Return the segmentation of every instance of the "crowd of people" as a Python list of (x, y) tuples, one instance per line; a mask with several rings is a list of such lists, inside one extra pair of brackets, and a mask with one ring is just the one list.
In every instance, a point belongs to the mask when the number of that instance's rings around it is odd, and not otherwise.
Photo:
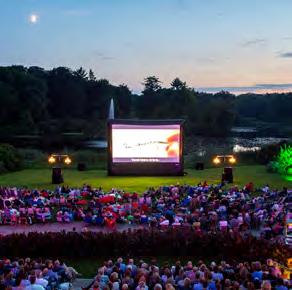
[(183, 290), (218, 290), (222, 289), (233, 290), (247, 290), (260, 289), (267, 290), (271, 289), (282, 290), (289, 290), (291, 285), (289, 280), (282, 280), (282, 273), (278, 264), (269, 259), (264, 263), (257, 261), (250, 263), (246, 262), (230, 264), (224, 261), (218, 263), (212, 262), (208, 265), (201, 261), (194, 263), (190, 260), (185, 264), (178, 260), (175, 264), (164, 263), (161, 267), (154, 258), (149, 264), (141, 260), (136, 264), (132, 258), (125, 261), (121, 257), (115, 261), (111, 260), (105, 261), (103, 265), (98, 269), (95, 279), (84, 289), (115, 290), (146, 290), (150, 289), (159, 290), (165, 289), (170, 290), (178, 289)]
[[(288, 280), (284, 280), (277, 263), (270, 259), (264, 262), (265, 257), (269, 256), (283, 263), (291, 256), (291, 248), (277, 238), (283, 231), (287, 207), (287, 196), (292, 194), (288, 189), (274, 190), (268, 186), (254, 190), (252, 182), (243, 187), (225, 187), (224, 184), (209, 185), (205, 182), (194, 186), (186, 185), (163, 186), (156, 189), (150, 188), (141, 194), (122, 191), (114, 189), (108, 192), (85, 185), (81, 188), (57, 187), (54, 191), (42, 190), (29, 190), (25, 188), (0, 188), (0, 223), (9, 225), (54, 222), (65, 222), (80, 221), (86, 224), (105, 226), (113, 229), (120, 223), (129, 225), (129, 229), (123, 232), (111, 231), (107, 234), (85, 231), (81, 233), (73, 232), (18, 234), (2, 236), (0, 240), (0, 256), (21, 256), (25, 254), (35, 257), (44, 249), (46, 254), (52, 257), (74, 257), (132, 255), (136, 257), (147, 256), (190, 256), (210, 261), (214, 258), (226, 257), (228, 262), (213, 263), (206, 264), (201, 261), (197, 263), (188, 262), (184, 264), (178, 261), (173, 265), (167, 264), (159, 265), (154, 259), (150, 262), (141, 261), (135, 263), (131, 258), (124, 261), (121, 257), (115, 261), (108, 260), (98, 269), (96, 277), (86, 289), (111, 290), (173, 290), (228, 289), (232, 290), (267, 289), (285, 290), (292, 288)], [(68, 289), (72, 280), (78, 274), (75, 269), (58, 260), (26, 259), (13, 259), (1, 258), (0, 263), (0, 289)], [(257, 258), (262, 262), (250, 262)], [(145, 225), (142, 228), (134, 225)], [(253, 231), (258, 234), (250, 235)]]
[(26, 259), (20, 258), (11, 260), (7, 258), (0, 259), (0, 289), (11, 290), (19, 290), (23, 289), (32, 290), (49, 290), (56, 289), (65, 290), (70, 289), (75, 278), (79, 275), (75, 269), (58, 260), (54, 260), (46, 259), (48, 260), (25, 258)]
[[(102, 266), (97, 269), (97, 273), (92, 282), (82, 289), (99, 290), (153, 290), (172, 290), (176, 289), (183, 290), (218, 290), (222, 289), (233, 290), (254, 290), (258, 289), (267, 290), (273, 289), (278, 290), (286, 290), (291, 289), (292, 285), (288, 277), (283, 278), (284, 270), (280, 265), (271, 259), (269, 259), (263, 263), (259, 261), (251, 262), (232, 263), (232, 264), (222, 261), (218, 263), (214, 262), (207, 264), (200, 260), (196, 263), (189, 261), (185, 263), (177, 261), (173, 264), (166, 262), (159, 265), (156, 259), (153, 259), (148, 263), (142, 260), (136, 262), (131, 258), (124, 260), (120, 257), (116, 261), (112, 260), (105, 261)], [(72, 283), (79, 274), (75, 269), (58, 260), (48, 260), (24, 258), (12, 260), (5, 258), (0, 261), (0, 289), (7, 289), (16, 290), (24, 289), (31, 290), (48, 290), (55, 289), (66, 290), (72, 288)]]
[(253, 183), (249, 183), (241, 189), (236, 186), (227, 189), (223, 184), (215, 185), (209, 185), (205, 182), (194, 186), (186, 185), (164, 186), (157, 189), (150, 188), (142, 194), (132, 193), (114, 189), (109, 192), (105, 192), (100, 188), (96, 189), (86, 185), (78, 189), (74, 189), (66, 187), (57, 187), (55, 191), (41, 190), (30, 190), (23, 188), (0, 188), (0, 224), (31, 224), (37, 222), (60, 222), (83, 221), (87, 224), (105, 226), (115, 228), (117, 223), (132, 224), (141, 224), (160, 228), (171, 227), (185, 227), (192, 226), (198, 231), (231, 231), (261, 230), (265, 235), (275, 236), (283, 232), (285, 213), (284, 201), (289, 191), (286, 187), (282, 190), (273, 190), (266, 186), (262, 188), (254, 195)]

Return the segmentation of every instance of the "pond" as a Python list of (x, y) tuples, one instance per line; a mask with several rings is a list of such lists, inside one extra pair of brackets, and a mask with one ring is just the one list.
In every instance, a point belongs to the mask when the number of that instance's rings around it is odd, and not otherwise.
[[(264, 137), (249, 138), (243, 137), (228, 137), (224, 138), (212, 137), (205, 137), (197, 136), (199, 137), (186, 138), (185, 154), (195, 154), (198, 156), (204, 156), (210, 154), (229, 154), (234, 153), (255, 151), (260, 150), (263, 146), (272, 144), (276, 144), (282, 141), (292, 140), (288, 138)], [(107, 149), (107, 140), (92, 140), (84, 143), (84, 147), (86, 148)]]

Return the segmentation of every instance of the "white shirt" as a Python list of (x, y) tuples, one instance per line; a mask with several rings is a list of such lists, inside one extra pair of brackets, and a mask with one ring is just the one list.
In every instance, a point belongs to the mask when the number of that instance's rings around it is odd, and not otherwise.
[(36, 279), (36, 280), (35, 284), (43, 286), (45, 289), (47, 287), (48, 283), (49, 282), (45, 279), (43, 278), (40, 278)]
[(24, 290), (45, 290), (45, 288), (43, 286), (35, 284), (33, 284), (24, 288), (26, 289)]

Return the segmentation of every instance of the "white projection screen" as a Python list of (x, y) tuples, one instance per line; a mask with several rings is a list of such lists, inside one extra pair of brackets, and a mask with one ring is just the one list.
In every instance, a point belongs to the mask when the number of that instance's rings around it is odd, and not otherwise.
[(149, 175), (165, 175), (181, 173), (182, 167), (182, 133), (182, 121), (173, 120), (165, 121), (132, 121), (114, 120), (109, 123), (109, 174), (117, 174), (122, 175), (133, 174), (138, 175), (142, 174)]

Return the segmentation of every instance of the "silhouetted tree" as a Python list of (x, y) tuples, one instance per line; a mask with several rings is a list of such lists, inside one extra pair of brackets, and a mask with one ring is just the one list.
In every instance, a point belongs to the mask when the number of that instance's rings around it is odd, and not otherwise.
[(176, 90), (181, 90), (186, 88), (186, 83), (181, 81), (179, 78), (175, 78), (171, 83), (171, 87)]
[(96, 81), (96, 78), (93, 71), (90, 69), (89, 72), (88, 77), (89, 81)]
[(160, 83), (161, 83), (157, 77), (153, 76), (150, 76), (144, 79), (144, 92), (148, 91), (151, 92), (155, 92), (160, 89), (161, 89), (161, 87)]

